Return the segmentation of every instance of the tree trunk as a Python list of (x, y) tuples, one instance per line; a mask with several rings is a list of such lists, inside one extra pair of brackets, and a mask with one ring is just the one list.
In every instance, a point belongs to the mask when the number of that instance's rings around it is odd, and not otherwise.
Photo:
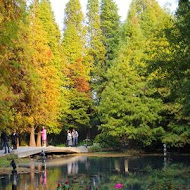
[(30, 164), (30, 176), (31, 184), (35, 183), (34, 182), (35, 174), (35, 167), (34, 163), (32, 164)]
[(29, 146), (34, 147), (36, 147), (35, 136), (35, 131), (34, 126), (31, 126), (30, 137), (30, 141)]
[(17, 149), (19, 146), (19, 138), (17, 138)]
[(37, 147), (41, 147), (41, 132), (39, 130), (37, 137)]

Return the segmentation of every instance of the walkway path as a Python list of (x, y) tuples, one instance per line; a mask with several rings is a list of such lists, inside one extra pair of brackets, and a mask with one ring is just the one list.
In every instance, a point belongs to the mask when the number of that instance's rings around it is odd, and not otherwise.
[[(20, 158), (26, 157), (36, 154), (38, 154), (43, 150), (48, 153), (84, 153), (88, 152), (88, 150), (85, 146), (75, 147), (56, 147), (52, 146), (44, 147), (30, 147), (24, 146), (26, 147), (20, 147), (16, 150), (12, 150), (11, 153), (12, 154), (16, 155)], [(0, 150), (0, 156), (4, 156), (8, 154), (4, 154), (4, 150)]]

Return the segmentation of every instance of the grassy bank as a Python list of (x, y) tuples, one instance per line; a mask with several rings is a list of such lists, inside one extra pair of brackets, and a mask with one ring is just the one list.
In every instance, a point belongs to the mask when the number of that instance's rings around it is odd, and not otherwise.
[[(11, 173), (13, 169), (11, 165), (10, 164), (12, 160), (14, 160), (16, 164), (17, 165), (18, 165), (18, 163), (28, 162), (29, 161), (28, 158), (21, 159), (16, 156), (18, 155), (8, 154), (6, 155), (5, 155), (1, 157), (0, 158), (0, 174), (11, 174)], [(17, 166), (18, 167), (16, 169), (18, 173), (30, 173), (30, 169), (28, 168), (21, 168)]]
[(17, 161), (18, 159), (19, 158), (15, 155), (11, 154), (7, 154), (7, 155), (0, 157), (0, 168), (9, 167), (10, 167), (10, 163), (12, 159), (13, 160)]
[(12, 154), (6, 154), (8, 155), (1, 156), (0, 159), (0, 169), (3, 168), (10, 168), (8, 167), (12, 168), (10, 164), (12, 160), (14, 160), (16, 164), (23, 162), (28, 162), (28, 158), (21, 158), (23, 159), (19, 158), (17, 157), (19, 156)]

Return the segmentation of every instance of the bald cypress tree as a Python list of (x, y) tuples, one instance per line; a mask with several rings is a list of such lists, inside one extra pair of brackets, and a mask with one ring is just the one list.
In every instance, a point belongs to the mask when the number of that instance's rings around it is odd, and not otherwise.
[[(175, 26), (178, 31), (178, 35), (173, 38), (172, 37), (174, 36), (170, 36), (169, 40), (173, 42), (172, 39), (176, 39), (178, 43), (174, 42), (178, 48), (173, 59), (175, 66), (176, 66), (175, 60), (179, 63), (181, 64), (177, 64), (177, 67), (175, 67), (175, 73), (180, 77), (180, 81), (182, 79), (183, 82), (180, 89), (182, 100), (183, 109), (182, 107), (183, 115), (190, 119), (190, 109), (189, 111), (190, 103), (190, 97), (189, 93), (190, 87), (190, 77), (189, 79), (190, 73), (190, 59), (189, 55), (190, 49), (190, 32), (188, 28), (190, 27), (190, 23), (188, 21), (190, 17), (190, 1), (180, 0), (179, 3), (179, 7), (176, 14), (177, 18), (177, 20), (175, 24)], [(181, 46), (179, 48), (178, 44), (179, 45)], [(177, 80), (176, 83), (177, 85)]]
[(0, 60), (0, 121), (1, 123), (0, 130), (3, 128), (9, 130), (8, 127), (14, 127), (14, 116), (16, 111), (16, 106), (22, 98), (23, 92), (23, 87), (25, 84), (21, 79), (23, 79), (23, 72), (24, 68), (21, 67), (20, 59), (18, 55), (22, 54), (22, 48), (23, 50), (22, 44), (16, 43), (19, 35), (19, 31), (23, 29), (21, 25), (25, 20), (25, 16), (26, 10), (25, 1), (21, 0), (17, 0), (13, 1), (0, 1)]
[(100, 7), (101, 13), (101, 27), (104, 37), (104, 41), (103, 41), (106, 48), (106, 65), (108, 68), (111, 64), (111, 61), (116, 57), (116, 53), (118, 48), (119, 40), (119, 31), (120, 23), (119, 19), (118, 10), (116, 3), (112, 0), (102, 0), (101, 3), (101, 9)]
[[(54, 88), (54, 90), (53, 89), (51, 90), (56, 91), (56, 97), (54, 103), (55, 108), (56, 106), (55, 116), (56, 114), (59, 121), (61, 117), (66, 113), (68, 108), (67, 97), (67, 90), (63, 87), (67, 86), (66, 71), (67, 70), (66, 65), (66, 59), (63, 53), (63, 50), (61, 44), (61, 35), (58, 27), (55, 21), (53, 12), (51, 8), (51, 5), (49, 0), (41, 0), (37, 8), (37, 14), (42, 24), (43, 28), (47, 35), (47, 39), (49, 48), (50, 48), (52, 53), (51, 62), (51, 67), (55, 69), (55, 72), (52, 78), (54, 77), (54, 84), (52, 84)], [(51, 129), (52, 133), (57, 131)], [(58, 129), (57, 132), (59, 131)]]
[(91, 84), (94, 95), (95, 93), (94, 99), (96, 102), (99, 101), (100, 95), (102, 91), (102, 82), (104, 82), (105, 69), (105, 59), (106, 49), (103, 43), (103, 36), (102, 31), (100, 27), (100, 12), (99, 1), (97, 0), (88, 0), (87, 9), (87, 15), (88, 31), (87, 35), (89, 54), (92, 56), (93, 60), (92, 59), (93, 63), (91, 74), (92, 77)]
[[(156, 85), (158, 88), (162, 98), (164, 100), (166, 107), (164, 122), (166, 124), (166, 128), (167, 132), (164, 137), (163, 141), (171, 146), (182, 147), (189, 145), (190, 141), (189, 140), (190, 131), (189, 130), (189, 88), (189, 56), (190, 48), (189, 44), (190, 38), (189, 27), (190, 9), (190, 5), (189, 1), (179, 1), (179, 6), (175, 16), (177, 17), (170, 23), (166, 25), (165, 21), (165, 27), (162, 27), (163, 30), (157, 34), (161, 33), (160, 37), (162, 37), (160, 41), (157, 46), (158, 51), (157, 54), (153, 53), (155, 62), (150, 62), (151, 69), (156, 73), (157, 73), (161, 76), (159, 81), (156, 81)], [(163, 38), (167, 43), (167, 47), (165, 42), (163, 43)], [(162, 85), (165, 84), (165, 89)]]
[(57, 24), (56, 24), (53, 11), (52, 12), (51, 4), (49, 0), (41, 0), (38, 7), (37, 12), (39, 19), (40, 19), (44, 29), (46, 31), (48, 42), (48, 44), (52, 51), (54, 56), (53, 57), (53, 63), (59, 70), (59, 68), (61, 64), (60, 58), (60, 54), (59, 50), (60, 48), (61, 34)]
[[(169, 144), (171, 146), (178, 146), (185, 141), (187, 142), (187, 136), (183, 139), (182, 137), (186, 132), (187, 125), (180, 121), (185, 121), (181, 113), (181, 106), (177, 98), (180, 92), (176, 85), (182, 86), (181, 84), (182, 80), (180, 78), (177, 74), (173, 72), (177, 64), (172, 64), (173, 56), (178, 48), (177, 46), (173, 46), (167, 36), (174, 27), (174, 22), (171, 16), (160, 7), (156, 1), (152, 1), (146, 0), (145, 1), (139, 0), (136, 1), (138, 12), (139, 22), (146, 40), (146, 59), (145, 57), (148, 77), (149, 75), (149, 80), (156, 89), (154, 95), (155, 98), (159, 97), (164, 103), (164, 109), (162, 115), (162, 120), (161, 125), (166, 130), (162, 138), (162, 142)], [(175, 79), (171, 84), (172, 78)], [(172, 83), (176, 80), (176, 84)]]
[(75, 63), (78, 60), (82, 58), (83, 58), (86, 53), (85, 46), (85, 28), (83, 25), (83, 15), (81, 7), (79, 0), (70, 0), (66, 5), (65, 11), (64, 26), (64, 31), (62, 43), (63, 49), (66, 56), (69, 64)]
[(102, 98), (100, 104), (101, 121), (102, 123), (100, 129), (102, 130), (102, 134), (106, 137), (115, 137), (119, 142), (126, 143), (127, 141), (131, 141), (141, 145), (148, 146), (155, 142), (161, 142), (162, 136), (165, 132), (163, 128), (158, 125), (161, 118), (160, 114), (163, 109), (162, 104), (162, 100), (153, 96), (155, 91), (150, 83), (146, 75), (146, 62), (145, 43), (146, 39), (143, 34), (137, 12), (137, 5), (135, 1), (132, 1), (127, 20), (124, 24), (123, 29), (123, 44), (118, 52), (118, 57), (115, 61), (113, 66), (108, 70), (108, 83), (102, 94)]
[[(53, 61), (53, 52), (50, 47), (47, 33), (44, 29), (43, 24), (38, 11), (39, 9), (39, 4), (36, 0), (31, 6), (28, 18), (30, 25), (29, 25), (27, 37), (28, 49), (30, 50), (29, 59), (29, 63), (33, 68), (34, 72), (32, 76), (32, 82), (27, 87), (26, 105), (23, 111), (23, 115), (27, 113), (28, 129), (30, 132), (30, 146), (36, 146), (34, 135), (35, 130), (37, 130), (40, 126), (44, 125), (48, 128), (48, 132), (55, 132), (59, 131), (59, 124), (58, 119), (60, 112), (60, 81), (58, 71)], [(26, 49), (26, 54), (28, 51)]]
[[(135, 0), (136, 8), (136, 13), (141, 30), (143, 34), (145, 40), (144, 44), (146, 44), (144, 51), (145, 52), (144, 61), (144, 65), (146, 69), (144, 71), (150, 84), (151, 82), (153, 92), (154, 92), (152, 97), (161, 99), (164, 104), (163, 106), (162, 119), (160, 123), (165, 132), (162, 135), (161, 141), (171, 146), (183, 146), (189, 143), (188, 139), (189, 135), (188, 124), (188, 117), (184, 115), (184, 107), (182, 102), (185, 100), (185, 92), (188, 88), (187, 81), (187, 64), (180, 64), (183, 62), (180, 56), (184, 53), (183, 49), (189, 49), (186, 47), (180, 47), (180, 45), (186, 43), (177, 41), (180, 33), (174, 22), (173, 17), (161, 8), (156, 1), (144, 0)], [(183, 18), (188, 18), (188, 3), (186, 2), (185, 8), (186, 16)], [(185, 35), (182, 35), (181, 39), (187, 39)], [(181, 88), (182, 86), (186, 86), (185, 89)], [(183, 34), (185, 30), (181, 30)], [(180, 68), (175, 66), (180, 65)]]
[(83, 15), (80, 4), (79, 0), (70, 0), (66, 5), (65, 13), (64, 26), (64, 30), (62, 43), (63, 51), (66, 57), (67, 63), (68, 73), (67, 77), (69, 82), (68, 88), (69, 96), (70, 110), (67, 115), (64, 122), (67, 128), (75, 128), (77, 127), (81, 129), (84, 128), (89, 127), (91, 105), (90, 92), (89, 80), (90, 80), (89, 74), (90, 70), (90, 65), (88, 56), (87, 51), (85, 47), (86, 43), (85, 38), (86, 34), (86, 30), (83, 24)]

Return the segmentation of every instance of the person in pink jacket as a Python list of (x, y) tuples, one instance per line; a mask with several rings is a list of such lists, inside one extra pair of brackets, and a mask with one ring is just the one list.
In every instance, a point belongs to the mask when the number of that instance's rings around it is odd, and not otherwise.
[(41, 133), (42, 137), (42, 146), (45, 146), (46, 148), (47, 135), (47, 131), (43, 125)]

